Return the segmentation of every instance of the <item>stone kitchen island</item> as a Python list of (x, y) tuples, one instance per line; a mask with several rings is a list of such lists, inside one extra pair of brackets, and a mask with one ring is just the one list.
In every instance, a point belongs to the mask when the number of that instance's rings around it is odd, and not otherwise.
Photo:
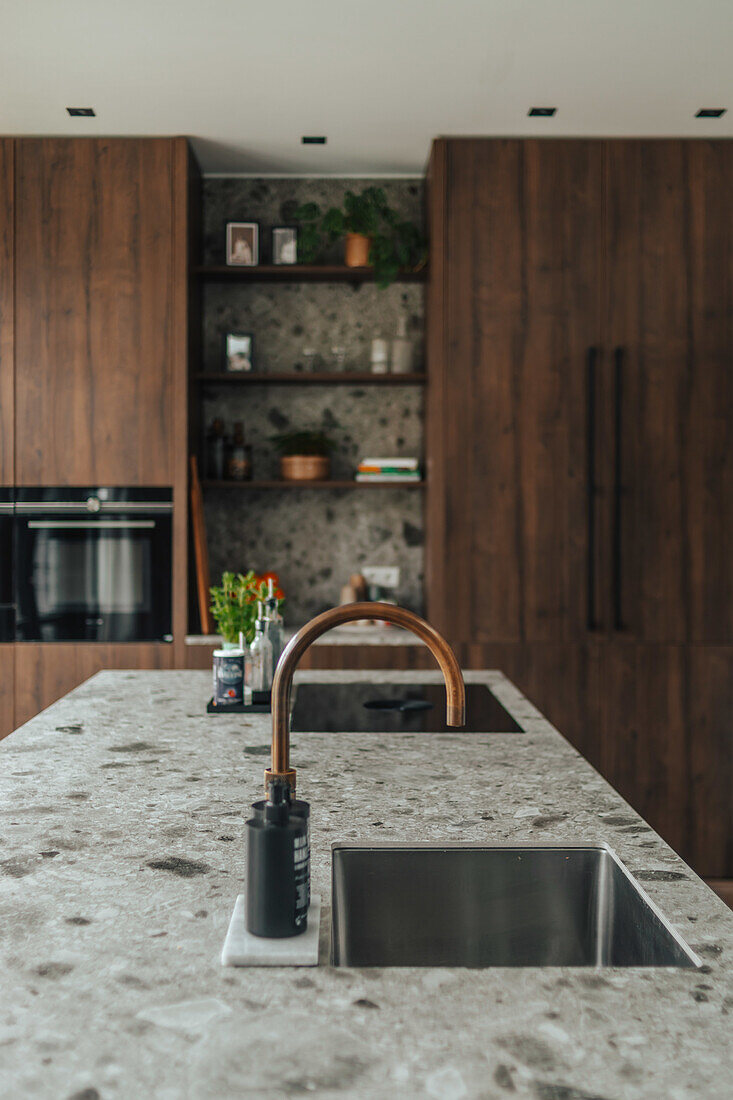
[[(220, 953), (236, 896), (243, 885), (243, 820), (260, 791), (269, 752), (269, 716), (207, 717), (210, 676), (205, 672), (101, 672), (7, 738), (0, 747), (0, 989), (0, 1097), (205, 1099), (320, 1096), (578, 1100), (729, 1098), (733, 1093), (733, 914), (499, 672), (466, 673), (466, 682), (486, 682), (524, 731), (510, 734), (295, 734), (291, 745), (301, 796), (312, 803), (312, 887), (324, 898), (320, 966), (308, 969), (231, 969), (220, 966)], [(334, 841), (609, 844), (703, 963), (700, 968), (347, 969), (329, 966), (330, 846)], [(300, 672), (296, 682), (372, 680), (443, 682), (439, 673), (314, 672)], [(465, 769), (468, 742), (476, 768)]]

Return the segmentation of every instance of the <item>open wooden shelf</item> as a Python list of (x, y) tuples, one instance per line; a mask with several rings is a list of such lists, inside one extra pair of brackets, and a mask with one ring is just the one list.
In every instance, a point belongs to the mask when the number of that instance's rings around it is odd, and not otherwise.
[(289, 481), (273, 479), (271, 480), (242, 481), (226, 480), (203, 480), (201, 484), (204, 488), (217, 489), (230, 489), (256, 491), (265, 490), (319, 489), (325, 490), (358, 489), (423, 489), (426, 481), (411, 481), (403, 483), (393, 481), (377, 482), (358, 482), (354, 480), (325, 480)]
[(426, 384), (426, 374), (415, 372), (400, 374), (377, 374), (366, 372), (332, 371), (307, 372), (237, 372), (199, 372), (193, 377), (201, 383), (260, 385), (267, 384), (286, 385), (293, 384), (302, 385), (325, 384), (348, 385), (415, 385)]
[[(192, 267), (192, 273), (201, 279), (213, 281), (266, 282), (296, 283), (303, 282), (342, 282), (354, 284), (374, 282), (374, 270), (370, 267), (348, 267), (341, 265), (307, 265), (303, 264), (281, 265), (260, 264), (252, 266), (231, 266), (221, 265)], [(419, 272), (401, 272), (396, 281), (403, 283), (418, 283), (427, 281), (427, 269), (423, 267)]]

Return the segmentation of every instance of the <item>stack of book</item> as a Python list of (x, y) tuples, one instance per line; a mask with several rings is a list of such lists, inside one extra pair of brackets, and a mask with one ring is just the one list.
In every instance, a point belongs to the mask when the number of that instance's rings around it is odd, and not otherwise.
[(420, 481), (421, 477), (418, 458), (364, 458), (359, 464), (356, 475), (356, 480), (360, 482), (393, 482), (402, 483)]

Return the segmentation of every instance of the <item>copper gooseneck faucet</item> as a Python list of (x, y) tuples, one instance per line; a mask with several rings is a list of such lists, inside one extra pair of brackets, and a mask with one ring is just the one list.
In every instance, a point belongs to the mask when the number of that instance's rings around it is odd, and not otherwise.
[(315, 617), (294, 636), (283, 652), (275, 673), (272, 689), (272, 754), (271, 767), (265, 771), (265, 791), (271, 779), (284, 779), (295, 793), (296, 773), (289, 761), (290, 696), (294, 671), (301, 657), (315, 639), (337, 625), (358, 620), (386, 621), (409, 630), (424, 642), (436, 658), (444, 677), (447, 697), (446, 722), (452, 726), (462, 726), (465, 721), (465, 687), (460, 667), (452, 649), (440, 633), (424, 620), (409, 610), (381, 602), (358, 602), (331, 609)]

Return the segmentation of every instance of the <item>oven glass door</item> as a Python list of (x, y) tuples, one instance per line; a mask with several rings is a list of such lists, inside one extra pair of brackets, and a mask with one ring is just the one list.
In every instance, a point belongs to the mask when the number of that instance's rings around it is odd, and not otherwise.
[(76, 640), (122, 642), (171, 640), (171, 516), (139, 513), (92, 516), (52, 510), (16, 515), (17, 637), (23, 640), (60, 641)]

